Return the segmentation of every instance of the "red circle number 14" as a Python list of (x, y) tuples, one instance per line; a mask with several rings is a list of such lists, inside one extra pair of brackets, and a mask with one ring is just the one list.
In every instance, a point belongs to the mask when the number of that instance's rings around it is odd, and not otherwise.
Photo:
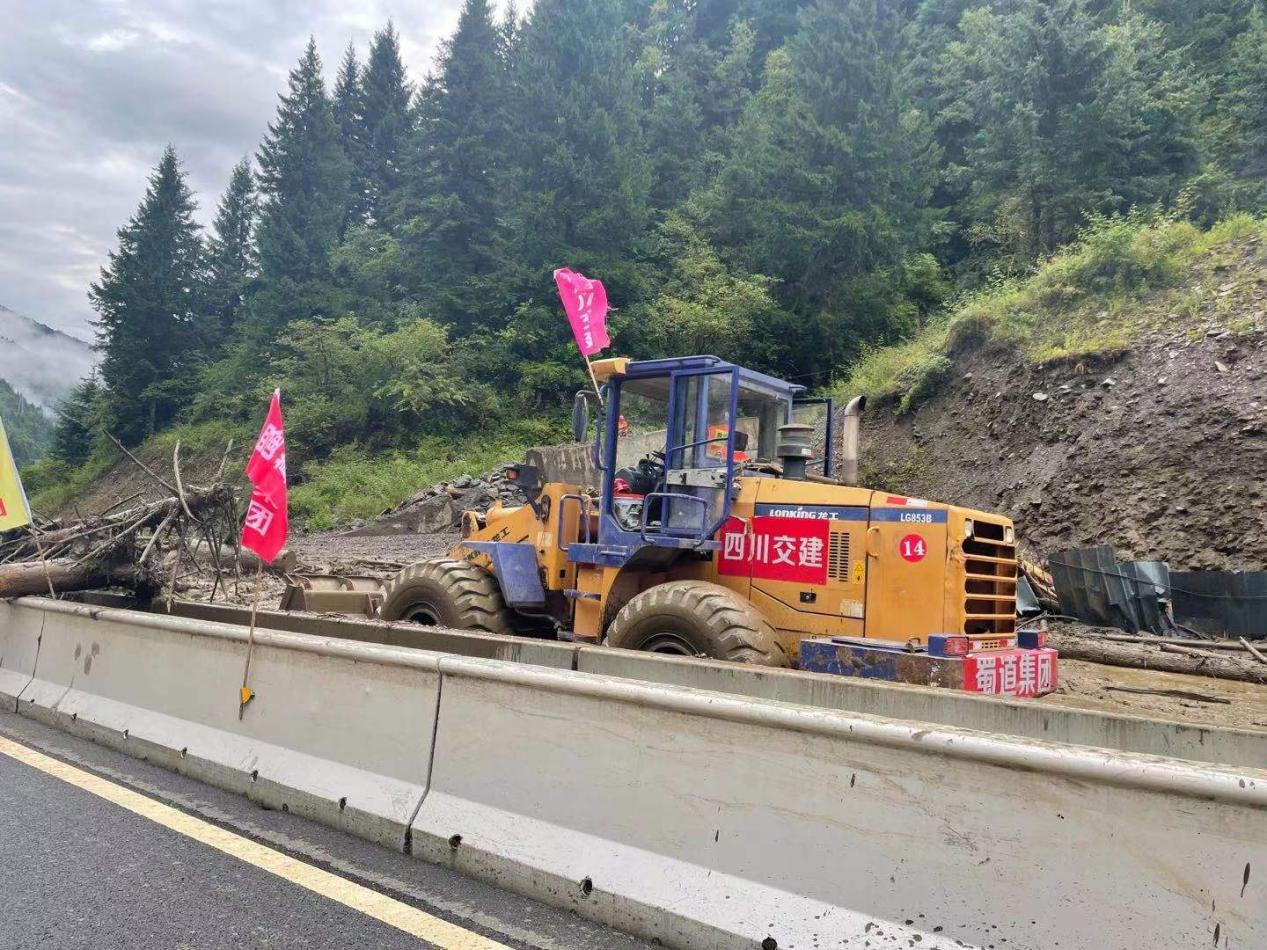
[(919, 534), (909, 534), (902, 538), (899, 544), (899, 552), (903, 559), (911, 563), (917, 563), (923, 560), (927, 553), (927, 547), (925, 539)]

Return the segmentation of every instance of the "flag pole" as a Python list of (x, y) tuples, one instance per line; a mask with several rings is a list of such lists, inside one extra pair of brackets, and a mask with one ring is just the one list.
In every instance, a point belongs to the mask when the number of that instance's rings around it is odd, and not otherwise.
[(584, 355), (585, 362), (601, 408), (604, 405), (600, 387), (597, 381), (590, 357), (589, 355)]
[(240, 692), (239, 721), (243, 719), (245, 707), (253, 699), (254, 693), (247, 685), (254, 644), (254, 638), (262, 578), (263, 560), (259, 559), (257, 565), (257, 570), (248, 637), (248, 644), (244, 670), (242, 686)]

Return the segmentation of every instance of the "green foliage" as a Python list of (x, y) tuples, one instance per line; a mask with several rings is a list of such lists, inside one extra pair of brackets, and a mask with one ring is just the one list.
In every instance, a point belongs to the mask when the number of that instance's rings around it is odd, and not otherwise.
[(549, 272), (564, 263), (611, 275), (628, 266), (649, 219), (650, 164), (646, 149), (637, 84), (635, 31), (629, 28), (634, 5), (604, 0), (537, 0), (517, 47), (511, 73), (514, 145), (518, 156), (515, 199), (510, 207), (511, 253), (538, 289), (546, 290)]
[[(289, 78), (256, 160), (235, 167), (203, 247), (175, 155), (168, 150), (94, 293), (104, 359), (100, 387), (80, 391), (59, 417), (54, 455), (37, 477), (61, 471), (72, 484), (109, 454), (101, 446), (107, 428), (133, 443), (183, 423), (255, 428), (271, 389), (282, 387), (291, 431), (291, 469), (308, 493), (299, 510), (320, 520), (371, 513), (436, 477), (437, 457), (478, 469), (470, 432), (497, 447), (523, 443), (522, 419), (553, 427), (586, 379), (550, 278), (563, 265), (605, 281), (616, 353), (642, 358), (711, 351), (819, 388), (838, 380), (911, 409), (944, 381), (956, 351), (970, 339), (1017, 348), (1029, 359), (1069, 359), (1123, 346), (1161, 316), (1137, 305), (1169, 287), (1207, 251), (1254, 231), (1267, 200), (1267, 14), (1257, 0), (538, 0), (522, 20), (512, 7), (498, 22), (492, 0), (464, 0), (457, 28), (415, 91), (389, 23), (362, 54), (349, 45), (328, 94), (311, 41)], [(1181, 316), (1208, 308), (1187, 296), (1169, 303)]]
[(219, 204), (206, 249), (206, 279), (204, 313), (209, 319), (203, 329), (203, 349), (208, 355), (221, 352), (236, 333), (246, 305), (246, 296), (250, 285), (257, 275), (257, 260), (255, 242), (255, 228), (258, 206), (254, 177), (248, 160), (244, 159), (233, 168), (227, 189)]
[(969, 242), (983, 252), (1000, 256), (1013, 271), (1073, 238), (1089, 213), (1109, 214), (1171, 201), (1197, 166), (1194, 123), (1199, 84), (1178, 53), (1166, 47), (1160, 25), (1126, 12), (1115, 22), (1100, 22), (1094, 0), (1024, 0), (1005, 6), (982, 5), (965, 13), (958, 26), (958, 38), (948, 44), (937, 68), (942, 131), (954, 160), (945, 173)]
[(553, 423), (519, 423), (494, 433), (478, 432), (464, 439), (424, 437), (411, 452), (366, 455), (355, 449), (344, 449), (325, 461), (307, 465), (305, 481), (291, 491), (291, 513), (313, 530), (332, 528), (352, 520), (373, 518), (421, 490), (464, 473), (479, 474), (507, 462), (521, 459), (525, 450), (532, 445), (552, 444), (566, 437), (561, 420)]
[(16, 465), (20, 468), (41, 458), (49, 451), (53, 438), (53, 423), (43, 410), (27, 401), (6, 382), (0, 379), (0, 419), (3, 423)]
[(136, 441), (172, 423), (189, 398), (192, 386), (191, 367), (196, 359), (199, 336), (197, 321), (203, 305), (203, 247), (193, 215), (195, 205), (175, 152), (169, 145), (151, 177), (141, 207), (118, 233), (119, 244), (88, 295), (100, 318), (96, 323), (102, 352), (100, 371), (109, 423), (121, 439)]
[(420, 88), (408, 170), (395, 212), (401, 240), (400, 282), (424, 302), (429, 313), (462, 333), (504, 319), (504, 313), (487, 314), (482, 301), (496, 298), (491, 278), (498, 269), (502, 244), (501, 221), (507, 211), (511, 160), (512, 92), (509, 57), (510, 34), (495, 27), (488, 0), (466, 0), (454, 35), (442, 48), (437, 71)]
[(435, 432), (453, 435), (496, 420), (498, 399), (489, 387), (460, 378), (465, 349), (450, 347), (443, 327), (419, 317), (388, 333), (364, 325), (348, 317), (332, 320), (297, 321), (279, 338), (268, 374), (286, 393), (291, 462), (325, 456), (339, 446), (357, 445), (367, 448), (382, 448), (405, 443), (413, 432)]
[(1123, 349), (1148, 330), (1184, 314), (1174, 299), (1162, 293), (1191, 275), (1195, 267), (1218, 267), (1218, 254), (1225, 248), (1232, 254), (1246, 238), (1267, 236), (1267, 222), (1240, 214), (1205, 232), (1183, 220), (1149, 221), (1138, 216), (1099, 220), (1082, 233), (1078, 241), (1043, 265), (1029, 279), (1008, 279), (966, 298), (946, 316), (901, 345), (872, 349), (855, 365), (849, 379), (835, 390), (840, 397), (863, 393), (874, 401), (898, 400), (901, 411), (915, 407), (946, 376), (955, 350), (967, 340), (1008, 347), (1034, 363), (1075, 359)]
[(76, 498), (85, 492), (98, 480), (108, 473), (120, 456), (112, 447), (99, 449), (79, 466), (51, 457), (45, 458), (23, 470), (22, 475), (31, 506), (38, 513), (51, 516), (70, 505)]
[(100, 434), (107, 426), (109, 409), (98, 381), (95, 376), (80, 382), (59, 407), (49, 455), (58, 460), (73, 465), (83, 464), (104, 440)]
[(779, 309), (771, 293), (772, 280), (729, 268), (722, 262), (704, 234), (683, 215), (674, 213), (658, 228), (658, 257), (667, 276), (643, 314), (635, 314), (635, 321), (650, 327), (645, 344), (649, 353), (664, 354), (713, 353), (727, 359), (744, 360), (759, 355), (753, 352), (759, 343), (755, 336), (791, 323), (792, 317)]
[(1233, 41), (1216, 113), (1208, 124), (1224, 149), (1220, 158), (1232, 172), (1228, 189), (1239, 193), (1236, 200), (1241, 207), (1262, 208), (1267, 201), (1267, 7), (1255, 5), (1244, 30)]
[(767, 60), (763, 84), (739, 121), (738, 146), (701, 202), (714, 241), (743, 269), (777, 278), (779, 303), (802, 318), (790, 333), (780, 333), (790, 351), (777, 362), (825, 372), (857, 353), (862, 344), (892, 334), (903, 304), (893, 279), (907, 253), (928, 247), (934, 221), (928, 210), (937, 154), (925, 119), (904, 101), (897, 83), (898, 16), (891, 5), (872, 0), (821, 0), (802, 9), (796, 34)]
[(359, 77), (355, 118), (355, 136), (360, 148), (347, 152), (356, 167), (354, 191), (356, 198), (354, 203), (363, 220), (385, 226), (388, 221), (388, 208), (400, 186), (405, 153), (412, 128), (410, 105), (412, 90), (406, 78), (400, 52), (399, 36), (390, 22), (373, 36), (366, 65)]
[(321, 61), (311, 39), (298, 65), (290, 73), (287, 89), (259, 152), (259, 184), (262, 200), (257, 238), (261, 273), (265, 285), (252, 301), (252, 319), (263, 337), (270, 335), (291, 321), (331, 313), (330, 257), (341, 235), (348, 207), (352, 167), (344, 151), (340, 133), (321, 74)]

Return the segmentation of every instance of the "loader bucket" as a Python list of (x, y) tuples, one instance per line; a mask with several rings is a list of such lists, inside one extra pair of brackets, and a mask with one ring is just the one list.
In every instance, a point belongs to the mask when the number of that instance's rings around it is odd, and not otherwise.
[(289, 576), (290, 581), (281, 599), (280, 609), (284, 611), (300, 611), (322, 613), (338, 613), (374, 617), (383, 599), (382, 581), (372, 577), (340, 575), (309, 575), (297, 574)]

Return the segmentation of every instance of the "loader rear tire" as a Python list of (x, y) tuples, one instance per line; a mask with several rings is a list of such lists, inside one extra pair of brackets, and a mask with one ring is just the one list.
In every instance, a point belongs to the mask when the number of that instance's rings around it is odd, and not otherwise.
[(751, 603), (726, 587), (702, 581), (674, 581), (655, 586), (633, 597), (620, 611), (610, 625), (606, 641), (608, 646), (677, 655), (700, 656), (765, 666), (786, 667), (790, 662), (770, 624)]
[(476, 630), (499, 634), (513, 634), (510, 616), (495, 578), (482, 568), (461, 560), (439, 559), (415, 563), (402, 571), (387, 585), (378, 615), (381, 620), (406, 620), (429, 626)]

